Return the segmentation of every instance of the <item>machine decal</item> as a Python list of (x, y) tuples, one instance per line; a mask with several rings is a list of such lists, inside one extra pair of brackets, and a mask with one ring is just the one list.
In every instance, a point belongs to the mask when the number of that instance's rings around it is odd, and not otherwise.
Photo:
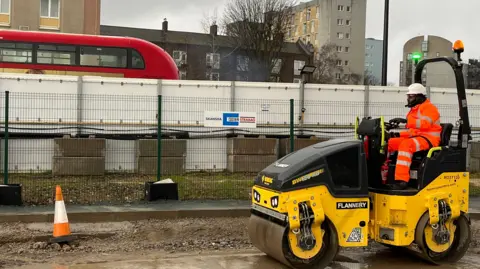
[(270, 185), (273, 181), (273, 178), (267, 177), (264, 175), (262, 177), (262, 183), (266, 185)]
[(352, 231), (349, 236), (346, 242), (361, 242), (363, 238), (362, 231), (361, 233), (361, 228), (357, 227), (355, 228), (353, 228)]
[(295, 185), (302, 182), (306, 181), (323, 173), (324, 173), (324, 168), (317, 170), (307, 174), (292, 181), (292, 185)]
[(337, 202), (337, 209), (368, 209), (368, 202), (364, 201), (360, 202)]
[(288, 164), (281, 164), (277, 162), (273, 165), (276, 167), (285, 168), (289, 166)]

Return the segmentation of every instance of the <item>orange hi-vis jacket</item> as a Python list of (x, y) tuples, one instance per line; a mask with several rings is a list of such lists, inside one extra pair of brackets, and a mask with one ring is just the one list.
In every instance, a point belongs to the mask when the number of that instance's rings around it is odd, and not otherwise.
[(433, 146), (438, 146), (441, 140), (440, 136), (442, 128), (440, 125), (440, 115), (436, 106), (431, 103), (429, 99), (427, 99), (421, 104), (417, 105), (411, 109), (407, 116), (407, 122), (406, 127), (410, 130), (400, 132), (400, 137), (406, 138), (416, 136), (423, 136), (431, 142)]

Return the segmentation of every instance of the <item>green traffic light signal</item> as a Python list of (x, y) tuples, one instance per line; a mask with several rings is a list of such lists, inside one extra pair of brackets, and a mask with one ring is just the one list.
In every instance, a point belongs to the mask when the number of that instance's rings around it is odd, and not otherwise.
[(412, 58), (414, 61), (416, 65), (418, 62), (422, 57), (421, 53), (416, 53), (418, 52), (412, 54)]

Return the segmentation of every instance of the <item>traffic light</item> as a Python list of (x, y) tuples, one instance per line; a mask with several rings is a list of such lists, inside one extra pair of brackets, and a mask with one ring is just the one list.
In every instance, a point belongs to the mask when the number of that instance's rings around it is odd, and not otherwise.
[(415, 64), (415, 65), (419, 63), (418, 62), (422, 57), (421, 53), (416, 52), (412, 54), (412, 58)]

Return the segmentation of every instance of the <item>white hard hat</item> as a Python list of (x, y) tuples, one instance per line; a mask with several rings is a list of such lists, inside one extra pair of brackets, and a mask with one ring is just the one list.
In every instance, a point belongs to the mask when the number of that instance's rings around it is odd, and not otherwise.
[(412, 83), (408, 88), (408, 93), (407, 91), (406, 95), (415, 94), (421, 94), (426, 95), (426, 89), (422, 84), (418, 83)]

